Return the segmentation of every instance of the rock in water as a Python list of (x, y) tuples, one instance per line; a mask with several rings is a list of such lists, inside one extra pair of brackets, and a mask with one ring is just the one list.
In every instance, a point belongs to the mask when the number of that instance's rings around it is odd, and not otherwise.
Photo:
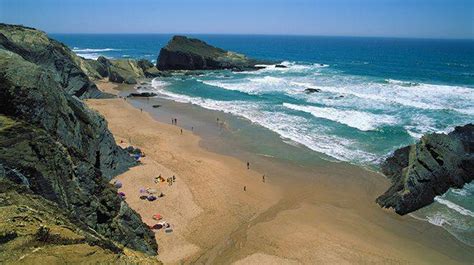
[(392, 185), (384, 194), (377, 198), (376, 202), (381, 206), (385, 208), (394, 208), (397, 213), (403, 215), (419, 209), (432, 203), (435, 197), (444, 193), (451, 187), (458, 188), (462, 188), (465, 183), (471, 182), (474, 178), (474, 124), (468, 124), (461, 127), (456, 127), (454, 131), (448, 134), (431, 134), (423, 136), (418, 143), (401, 148), (395, 151), (393, 155), (385, 160), (381, 166), (382, 172), (391, 180)]
[(181, 36), (174, 36), (171, 40), (165, 47), (161, 49), (157, 62), (157, 68), (160, 70), (208, 70), (229, 69), (238, 71), (247, 70), (256, 70), (255, 65), (262, 62), (248, 58), (244, 55), (214, 47), (200, 40)]
[(307, 88), (303, 91), (308, 94), (314, 93), (321, 92), (321, 89), (313, 88)]

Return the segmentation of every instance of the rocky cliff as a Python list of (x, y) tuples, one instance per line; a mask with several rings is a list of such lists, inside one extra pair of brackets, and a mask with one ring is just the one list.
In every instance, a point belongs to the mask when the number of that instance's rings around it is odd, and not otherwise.
[(23, 59), (50, 71), (54, 80), (60, 84), (69, 94), (74, 95), (80, 98), (96, 98), (102, 95), (94, 83), (90, 81), (87, 75), (83, 70), (88, 70), (87, 64), (83, 64), (81, 69), (82, 60), (65, 45), (47, 37), (46, 33), (30, 28), (21, 26), (4, 24), (0, 23), (0, 48), (10, 51), (22, 57)]
[(135, 164), (134, 160), (122, 149), (116, 145), (104, 119), (97, 113), (87, 108), (78, 97), (99, 95), (87, 76), (75, 62), (66, 49), (56, 50), (63, 45), (45, 37), (44, 33), (32, 29), (15, 26), (1, 25), (1, 33), (2, 43), (0, 47), (0, 164), (16, 174), (2, 174), (4, 178), (22, 187), (16, 192), (21, 196), (23, 191), (40, 196), (52, 203), (75, 225), (114, 242), (121, 248), (125, 247), (151, 255), (156, 255), (157, 247), (154, 235), (135, 212), (117, 196), (117, 190), (107, 182), (114, 176), (124, 171)]
[(166, 46), (160, 50), (159, 56), (157, 62), (157, 68), (160, 70), (211, 70), (228, 69), (240, 71), (241, 70), (249, 70), (258, 69), (254, 66), (260, 62), (248, 58), (244, 55), (214, 47), (200, 40), (181, 36), (174, 36)]
[(25, 185), (18, 185), (8, 179), (18, 179), (25, 178), (18, 172), (0, 165), (0, 264), (37, 264), (41, 263), (58, 264), (160, 264), (156, 258), (124, 247), (92, 230), (66, 215), (64, 210), (54, 203), (41, 196), (33, 194)]
[(468, 124), (461, 127), (456, 127), (454, 131), (448, 134), (431, 134), (423, 136), (420, 141), (413, 145), (401, 148), (395, 151), (393, 155), (385, 160), (381, 166), (382, 171), (392, 182), (392, 186), (375, 201), (381, 206), (387, 208), (394, 208), (397, 213), (403, 215), (421, 208), (432, 203), (435, 197), (444, 193), (451, 187), (460, 188), (474, 179), (474, 124)]
[(163, 75), (150, 61), (143, 59), (138, 60), (128, 59), (108, 59), (102, 56), (101, 56), (96, 60), (85, 60), (88, 67), (94, 69), (90, 72), (89, 76), (94, 79), (97, 79), (95, 72), (99, 76), (98, 78), (108, 78), (109, 81), (116, 83), (136, 84), (139, 78), (151, 78)]

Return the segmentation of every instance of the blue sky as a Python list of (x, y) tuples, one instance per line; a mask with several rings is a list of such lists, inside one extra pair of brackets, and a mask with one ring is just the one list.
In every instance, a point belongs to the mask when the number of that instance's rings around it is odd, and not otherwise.
[(50, 33), (218, 33), (241, 34), (286, 34), (309, 35), (359, 36), (383, 36), (433, 38), (467, 38), (474, 39), (474, 0), (258, 0), (124, 0), (0, 0), (0, 22), (21, 24), (38, 28)]

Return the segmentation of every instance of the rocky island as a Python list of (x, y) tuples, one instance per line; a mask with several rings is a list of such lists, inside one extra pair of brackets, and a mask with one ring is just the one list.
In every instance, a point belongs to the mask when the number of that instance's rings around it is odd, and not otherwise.
[(404, 147), (395, 151), (393, 155), (385, 160), (381, 166), (382, 172), (392, 181), (392, 185), (384, 194), (377, 198), (376, 202), (381, 206), (387, 208), (394, 208), (397, 213), (403, 215), (419, 209), (432, 203), (435, 197), (443, 194), (450, 188), (462, 188), (465, 183), (471, 182), (474, 178), (474, 124), (468, 124), (464, 126), (458, 126), (453, 131), (448, 134), (429, 134), (422, 137), (420, 141), (413, 145)]
[(257, 60), (248, 58), (244, 55), (237, 53), (221, 49), (210, 45), (200, 40), (183, 36), (174, 36), (166, 46), (160, 50), (156, 67), (160, 70), (211, 70), (228, 69), (236, 71), (251, 70), (256, 70), (260, 68), (256, 65), (265, 63)]

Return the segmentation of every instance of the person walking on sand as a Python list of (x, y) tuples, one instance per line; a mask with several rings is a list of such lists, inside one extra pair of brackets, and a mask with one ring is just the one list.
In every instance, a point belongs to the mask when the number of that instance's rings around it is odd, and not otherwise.
[(265, 184), (265, 173), (262, 177), (262, 180)]
[(180, 130), (181, 136), (183, 134), (183, 130), (181, 128)]
[(250, 169), (250, 164), (251, 163), (247, 162), (247, 169)]
[(243, 190), (246, 191), (246, 186), (245, 187), (244, 185)]

